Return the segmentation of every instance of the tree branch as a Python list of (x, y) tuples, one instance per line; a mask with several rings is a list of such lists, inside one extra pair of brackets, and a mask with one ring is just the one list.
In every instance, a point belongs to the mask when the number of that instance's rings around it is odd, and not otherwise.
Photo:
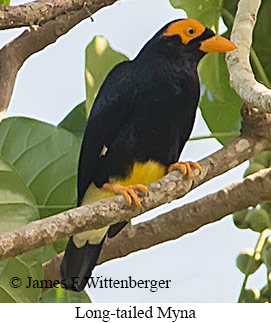
[(168, 241), (176, 239), (184, 235), (195, 231), (205, 225), (211, 223), (218, 221), (229, 214), (236, 212), (269, 200), (271, 195), (271, 167), (260, 171), (243, 179), (242, 181), (233, 184), (213, 194), (208, 195), (194, 202), (185, 205), (158, 216), (151, 220), (133, 226), (129, 226), (126, 231), (122, 232), (113, 240), (107, 239), (98, 263), (100, 264), (109, 260), (122, 257), (139, 250), (146, 249), (158, 244)]
[[(131, 253), (148, 248), (166, 241), (177, 239), (185, 234), (193, 232), (207, 224), (213, 223), (220, 220), (229, 214), (261, 203), (270, 200), (271, 192), (271, 167), (260, 171), (243, 179), (242, 181), (231, 185), (213, 194), (208, 195), (194, 202), (185, 205), (158, 216), (151, 220), (135, 225), (129, 225), (123, 230), (113, 239), (106, 239), (98, 263), (98, 265), (110, 260), (126, 256)], [(59, 279), (59, 269), (63, 254), (62, 254), (43, 264), (45, 275), (45, 279), (53, 281)]]
[(0, 30), (28, 26), (36, 25), (40, 26), (49, 21), (61, 15), (64, 15), (73, 11), (78, 11), (85, 8), (86, 12), (92, 13), (105, 6), (113, 4), (116, 0), (101, 0), (103, 1), (93, 0), (40, 0), (27, 3), (22, 5), (16, 6), (0, 6)]
[(262, 0), (239, 0), (238, 7), (233, 26), (231, 36), (231, 40), (237, 45), (238, 49), (232, 52), (226, 53), (226, 59), (230, 76), (230, 81), (231, 85), (245, 103), (258, 109), (259, 111), (271, 113), (271, 90), (266, 87), (262, 84), (256, 81), (249, 61), (251, 42), (252, 44), (252, 34), (254, 26), (256, 22), (257, 14)]
[(202, 173), (195, 177), (194, 182), (183, 176), (177, 171), (170, 173), (160, 180), (154, 183), (149, 186), (150, 193), (149, 196), (141, 196), (142, 210), (134, 206), (129, 207), (122, 196), (118, 196), (67, 211), (61, 213), (42, 220), (32, 222), (15, 230), (0, 234), (0, 260), (46, 245), (73, 234), (91, 229), (97, 229), (115, 223), (130, 219), (144, 212), (183, 196), (191, 190), (214, 177), (219, 175), (236, 166), (260, 152), (270, 147), (270, 142), (266, 140), (260, 140), (241, 137), (219, 151), (200, 161), (202, 168)]
[[(93, 13), (106, 5), (114, 3), (117, 0), (106, 0), (100, 1), (96, 0), (88, 1), (68, 1), (63, 10), (66, 13), (60, 14), (62, 12), (58, 6), (62, 3), (67, 1), (61, 0), (50, 2), (41, 0), (36, 2), (30, 3), (23, 6), (11, 7), (2, 7), (2, 11), (6, 12), (7, 17), (2, 19), (10, 19), (7, 15), (14, 11), (19, 18), (32, 23), (37, 23), (37, 20), (33, 21), (33, 11), (36, 18), (42, 19), (44, 24), (40, 27), (36, 27), (23, 32), (20, 36), (4, 46), (0, 51), (0, 122), (8, 107), (13, 90), (18, 71), (26, 60), (33, 54), (43, 49), (47, 46), (53, 43), (61, 36), (67, 32), (81, 21), (89, 16), (90, 12)], [(77, 11), (68, 10), (68, 4), (70, 4), (72, 9), (77, 8), (79, 2), (81, 5)], [(38, 15), (38, 13), (46, 15), (46, 19)], [(54, 12), (55, 5), (59, 9)], [(54, 20), (47, 21), (50, 17)], [(1, 11), (0, 9), (0, 23), (1, 21)], [(58, 11), (59, 16), (55, 16)], [(25, 11), (28, 13), (24, 16)]]

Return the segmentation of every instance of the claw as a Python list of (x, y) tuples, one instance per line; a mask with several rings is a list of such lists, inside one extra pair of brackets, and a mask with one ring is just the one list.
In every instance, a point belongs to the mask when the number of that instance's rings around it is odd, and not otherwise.
[(189, 179), (193, 180), (195, 176), (193, 171), (191, 167), (193, 167), (199, 170), (200, 174), (202, 170), (202, 169), (199, 163), (197, 162), (187, 161), (189, 162), (177, 162), (170, 165), (167, 172), (171, 172), (175, 170), (179, 170), (183, 175), (186, 175), (187, 174)]
[(141, 184), (131, 185), (125, 186), (118, 184), (105, 183), (102, 187), (101, 189), (105, 191), (113, 193), (117, 195), (119, 194), (123, 195), (129, 205), (131, 205), (133, 201), (135, 203), (137, 207), (141, 207), (141, 203), (139, 199), (139, 198), (135, 192), (135, 190), (141, 191), (146, 193), (150, 193), (147, 187)]

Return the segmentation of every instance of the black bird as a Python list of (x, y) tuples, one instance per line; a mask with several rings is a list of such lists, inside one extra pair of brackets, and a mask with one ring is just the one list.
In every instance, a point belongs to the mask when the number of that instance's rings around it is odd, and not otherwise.
[[(191, 162), (182, 163), (178, 161), (183, 148), (189, 137), (193, 126), (200, 93), (197, 66), (201, 58), (208, 52), (224, 52), (236, 49), (235, 45), (230, 41), (218, 35), (194, 19), (178, 19), (167, 24), (148, 41), (134, 60), (121, 63), (114, 67), (105, 80), (97, 96), (90, 114), (85, 132), (81, 149), (78, 174), (78, 206), (90, 203), (117, 194), (122, 194), (130, 205), (133, 201), (140, 208), (140, 201), (135, 191), (148, 192), (146, 185), (161, 178), (168, 172), (177, 169), (193, 178), (193, 167), (200, 169), (200, 164)], [(122, 222), (102, 229), (89, 231), (74, 235), (69, 240), (61, 267), (61, 275), (66, 289), (77, 291), (83, 290), (97, 262), (105, 237), (113, 237), (125, 226), (126, 222)]]

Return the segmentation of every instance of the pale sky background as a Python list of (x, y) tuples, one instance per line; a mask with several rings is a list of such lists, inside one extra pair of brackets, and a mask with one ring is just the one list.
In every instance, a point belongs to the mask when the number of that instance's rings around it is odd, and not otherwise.
[[(137, 54), (144, 44), (158, 29), (171, 20), (186, 16), (183, 11), (172, 8), (167, 0), (123, 0), (94, 14), (94, 23), (89, 19), (82, 22), (55, 43), (28, 59), (20, 70), (7, 116), (26, 116), (55, 124), (59, 123), (72, 108), (85, 99), (84, 68), (85, 48), (95, 35), (103, 35), (109, 40), (112, 46), (132, 58)], [(228, 216), (221, 221), (204, 227), (196, 232), (185, 236), (177, 240), (165, 243), (147, 250), (138, 252), (121, 259), (114, 260), (97, 267), (94, 272), (94, 276), (110, 277), (114, 279), (125, 279), (131, 275), (135, 280), (144, 279), (168, 279), (172, 281), (169, 289), (162, 289), (155, 293), (142, 289), (94, 289), (89, 291), (92, 300), (96, 302), (236, 302), (243, 280), (243, 276), (235, 266), (236, 256), (245, 248), (254, 247), (257, 237), (255, 233), (247, 230), (243, 231), (236, 229), (232, 222), (232, 217)], [(238, 167), (198, 188), (180, 200), (171, 203), (170, 207), (180, 205), (214, 192), (240, 179), (248, 164), (244, 164)], [(219, 149), (222, 146), (213, 139), (190, 142), (186, 145), (181, 157), (182, 160), (198, 160)], [(209, 132), (198, 110), (197, 118), (192, 136), (208, 135)], [(0, 31), (0, 47), (22, 32), (21, 30)], [(253, 280), (253, 285), (263, 283), (264, 276), (263, 267)], [(144, 214), (135, 221), (145, 220), (149, 215)], [(25, 2), (14, 0), (11, 4), (17, 4)], [(157, 215), (157, 211), (151, 211), (149, 216)], [(165, 205), (161, 209), (168, 210), (169, 206)]]

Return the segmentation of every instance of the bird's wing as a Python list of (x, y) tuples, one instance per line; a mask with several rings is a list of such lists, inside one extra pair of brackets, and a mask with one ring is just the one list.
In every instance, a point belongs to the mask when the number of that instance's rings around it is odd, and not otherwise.
[(121, 126), (128, 118), (132, 108), (134, 99), (136, 95), (136, 86), (132, 79), (132, 62), (123, 62), (118, 65), (109, 73), (102, 86), (97, 96), (92, 109), (86, 128), (82, 144), (79, 162), (78, 177), (78, 204), (79, 206), (88, 187), (93, 180), (94, 175), (97, 170), (97, 168), (102, 151), (109, 147), (112, 142), (115, 138)]

